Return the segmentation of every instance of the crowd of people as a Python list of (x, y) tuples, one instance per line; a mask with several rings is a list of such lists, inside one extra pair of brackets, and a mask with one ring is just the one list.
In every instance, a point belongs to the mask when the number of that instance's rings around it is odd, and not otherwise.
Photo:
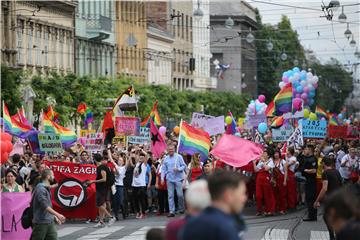
[(164, 239), (240, 239), (246, 227), (241, 214), (243, 208), (248, 201), (256, 202), (257, 215), (266, 216), (281, 215), (294, 211), (301, 205), (306, 205), (309, 214), (303, 221), (316, 221), (318, 217), (317, 210), (324, 201), (324, 219), (329, 231), (330, 239), (352, 239), (342, 237), (353, 231), (359, 233), (360, 227), (359, 201), (360, 145), (359, 140), (346, 141), (341, 139), (312, 140), (308, 139), (302, 149), (296, 149), (278, 144), (267, 143), (261, 158), (250, 161), (248, 165), (237, 169), (212, 156), (201, 162), (199, 154), (183, 155), (177, 152), (176, 141), (168, 141), (168, 150), (159, 158), (154, 158), (149, 148), (142, 145), (131, 145), (126, 148), (116, 144), (104, 146), (104, 150), (98, 153), (65, 151), (59, 155), (33, 155), (25, 143), (23, 155), (14, 154), (8, 162), (1, 167), (1, 192), (16, 192), (33, 191), (32, 203), (34, 207), (33, 235), (40, 236), (32, 239), (54, 239), (53, 222), (64, 223), (65, 217), (53, 210), (50, 199), (50, 192), (46, 189), (58, 186), (43, 160), (70, 162), (81, 164), (97, 164), (96, 180), (86, 181), (87, 185), (96, 184), (96, 204), (98, 214), (96, 221), (95, 227), (104, 227), (122, 219), (133, 218), (142, 219), (151, 214), (159, 216), (166, 215), (171, 218), (185, 213), (186, 217), (171, 221), (163, 233), (159, 228), (148, 232), (149, 237), (162, 235)]

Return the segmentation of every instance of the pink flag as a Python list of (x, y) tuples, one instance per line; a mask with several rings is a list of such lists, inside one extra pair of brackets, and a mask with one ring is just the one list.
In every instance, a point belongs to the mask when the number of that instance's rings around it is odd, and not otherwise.
[(233, 135), (224, 134), (220, 140), (213, 149), (210, 153), (211, 154), (217, 157), (222, 161), (231, 166), (236, 167), (241, 167), (247, 165), (251, 161), (257, 159), (262, 155), (263, 151), (263, 146), (259, 144), (249, 141)]
[(167, 146), (163, 138), (159, 132), (152, 119), (151, 117), (150, 120), (150, 125), (151, 147), (151, 151), (154, 157), (159, 158), (164, 151), (166, 150)]

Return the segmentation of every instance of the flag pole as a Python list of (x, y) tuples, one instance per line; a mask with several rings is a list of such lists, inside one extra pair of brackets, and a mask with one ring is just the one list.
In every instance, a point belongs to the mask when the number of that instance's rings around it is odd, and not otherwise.
[[(177, 149), (176, 153), (179, 154), (179, 150), (181, 135), (182, 120), (183, 121), (181, 118), (180, 125), (179, 133), (178, 142)], [(177, 156), (175, 162), (175, 167), (177, 167)]]
[[(2, 117), (4, 120), (4, 108), (5, 104), (3, 99), (2, 104)], [(3, 121), (2, 129), (3, 134), (5, 131), (5, 124), (3, 119), (2, 123)]]

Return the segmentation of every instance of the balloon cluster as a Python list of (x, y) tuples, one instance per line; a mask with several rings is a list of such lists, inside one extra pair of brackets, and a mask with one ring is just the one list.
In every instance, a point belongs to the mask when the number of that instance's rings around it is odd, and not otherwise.
[[(307, 119), (314, 120), (318, 120), (318, 118), (316, 114), (312, 112), (308, 109), (306, 109), (308, 108), (304, 109), (304, 118)], [(320, 119), (323, 120), (325, 119)]]
[(301, 110), (302, 106), (302, 102), (304, 102), (304, 106), (310, 106), (314, 104), (315, 91), (318, 85), (319, 78), (311, 73), (304, 70), (300, 71), (299, 67), (294, 67), (294, 69), (283, 72), (282, 81), (278, 84), (281, 89), (287, 85), (288, 83), (292, 83), (293, 98), (292, 102), (294, 110)]
[(257, 100), (251, 100), (249, 104), (245, 113), (245, 115), (246, 117), (251, 116), (264, 114), (266, 110), (267, 106), (267, 105), (265, 102), (265, 96), (263, 95), (259, 95)]
[(12, 136), (10, 134), (3, 132), (1, 132), (1, 142), (0, 140), (1, 148), (1, 165), (7, 162), (8, 158), (9, 158), (9, 154), (13, 149), (13, 145), (11, 141), (12, 140)]
[(166, 130), (167, 130), (165, 126), (161, 126), (160, 125), (159, 132), (163, 138), (166, 136)]

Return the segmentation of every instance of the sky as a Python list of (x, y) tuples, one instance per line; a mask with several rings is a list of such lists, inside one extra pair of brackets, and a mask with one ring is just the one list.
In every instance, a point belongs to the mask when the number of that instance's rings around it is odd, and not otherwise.
[[(356, 47), (350, 47), (349, 40), (345, 37), (344, 33), (347, 27), (347, 23), (338, 23), (338, 17), (342, 10), (341, 6), (334, 14), (333, 21), (329, 21), (322, 17), (324, 14), (321, 10), (322, 1), (320, 0), (269, 0), (247, 0), (252, 6), (258, 8), (262, 17), (263, 23), (277, 24), (280, 20), (282, 15), (286, 15), (290, 19), (293, 29), (298, 32), (300, 41), (305, 48), (313, 50), (316, 56), (322, 63), (326, 63), (332, 57), (337, 59), (343, 64), (352, 64), (360, 61), (354, 55)], [(360, 40), (359, 32), (360, 28), (360, 5), (346, 6), (352, 4), (359, 4), (360, 2), (356, 0), (340, 0), (340, 5), (344, 5), (344, 12), (349, 23), (349, 28), (353, 34), (357, 46), (359, 46)], [(272, 5), (273, 4), (281, 4), (295, 6), (291, 7)], [(331, 0), (324, 0), (326, 6)], [(301, 7), (308, 8), (310, 9), (301, 9)], [(358, 71), (360, 75), (360, 65)]]

